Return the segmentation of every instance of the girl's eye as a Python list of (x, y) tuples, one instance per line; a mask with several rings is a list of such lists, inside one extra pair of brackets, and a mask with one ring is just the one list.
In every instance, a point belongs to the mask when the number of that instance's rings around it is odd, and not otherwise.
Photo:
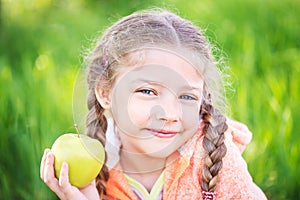
[(178, 98), (185, 100), (198, 100), (196, 98), (189, 95), (182, 95)]
[(155, 91), (148, 89), (140, 89), (142, 90), (138, 90), (137, 92), (148, 95), (156, 95)]

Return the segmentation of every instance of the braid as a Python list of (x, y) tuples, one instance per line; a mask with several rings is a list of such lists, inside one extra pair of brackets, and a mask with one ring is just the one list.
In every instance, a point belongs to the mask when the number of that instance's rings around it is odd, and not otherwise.
[[(94, 138), (99, 140), (102, 144), (104, 147), (105, 143), (105, 132), (107, 127), (107, 123), (106, 119), (104, 115), (104, 110), (96, 99), (94, 91), (89, 90), (88, 101), (88, 106), (89, 112), (87, 116), (87, 120), (86, 122), (87, 126), (87, 130), (86, 134)], [(96, 187), (98, 191), (101, 200), (106, 194), (106, 184), (109, 175), (107, 165), (103, 164), (102, 168), (97, 177), (96, 178)], [(105, 159), (104, 164), (106, 161), (106, 157), (105, 155)]]
[[(200, 112), (200, 114), (205, 124), (203, 130), (205, 134), (203, 141), (203, 147), (206, 152), (206, 155), (204, 161), (204, 166), (202, 172), (202, 178), (201, 182), (202, 188), (203, 193), (211, 197), (214, 196), (216, 188), (218, 177), (219, 172), (222, 167), (222, 159), (225, 155), (227, 150), (224, 143), (225, 137), (224, 133), (228, 127), (226, 123), (226, 117), (218, 110), (213, 107), (210, 102), (203, 101)], [(207, 196), (203, 199), (209, 199)]]

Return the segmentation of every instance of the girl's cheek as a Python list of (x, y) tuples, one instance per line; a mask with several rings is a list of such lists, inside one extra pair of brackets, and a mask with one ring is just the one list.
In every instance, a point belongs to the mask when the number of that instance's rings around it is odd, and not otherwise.
[(198, 129), (200, 116), (199, 115), (199, 109), (196, 105), (194, 106), (182, 106), (182, 112), (183, 116), (182, 117), (183, 123), (186, 129), (193, 130), (191, 131), (196, 131)]
[(152, 105), (147, 104), (147, 103), (133, 99), (129, 102), (128, 109), (128, 114), (130, 119), (132, 123), (133, 124), (138, 127), (145, 127), (145, 124), (147, 124), (147, 122), (150, 116), (150, 110)]

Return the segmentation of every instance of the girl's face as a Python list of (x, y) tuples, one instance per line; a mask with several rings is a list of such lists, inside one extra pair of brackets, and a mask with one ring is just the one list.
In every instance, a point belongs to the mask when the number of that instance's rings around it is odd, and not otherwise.
[[(165, 158), (175, 151), (189, 139), (193, 136), (197, 129), (199, 124), (199, 113), (202, 96), (203, 80), (200, 74), (195, 67), (184, 59), (177, 55), (168, 51), (151, 49), (142, 51), (145, 53), (141, 63), (133, 67), (121, 67), (120, 72), (116, 78), (110, 94), (111, 99), (110, 104), (110, 109), (120, 136), (122, 145), (122, 151), (150, 156), (160, 158)], [(135, 53), (134, 58), (139, 54)]]

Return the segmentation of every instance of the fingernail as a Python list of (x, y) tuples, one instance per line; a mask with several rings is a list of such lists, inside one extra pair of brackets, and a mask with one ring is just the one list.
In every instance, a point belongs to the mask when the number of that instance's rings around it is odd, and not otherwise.
[(48, 153), (50, 150), (51, 149), (47, 148), (44, 150), (44, 153)]
[(68, 166), (67, 162), (63, 162), (62, 165), (62, 167), (67, 168)]

